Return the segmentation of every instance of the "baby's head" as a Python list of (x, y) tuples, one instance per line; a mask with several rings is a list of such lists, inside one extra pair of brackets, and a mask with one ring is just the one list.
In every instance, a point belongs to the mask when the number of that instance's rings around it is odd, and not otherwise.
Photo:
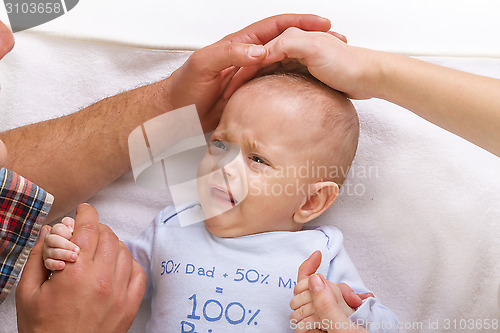
[[(210, 151), (200, 165), (200, 174), (211, 174), (198, 182), (198, 191), (206, 219), (205, 223), (209, 231), (218, 237), (234, 237), (273, 231), (298, 231), (306, 223), (322, 214), (335, 200), (356, 152), (359, 129), (358, 118), (352, 103), (340, 92), (333, 90), (311, 77), (295, 74), (280, 74), (259, 77), (249, 82), (235, 92), (226, 105), (220, 122), (210, 138)], [(242, 152), (238, 159), (231, 153), (231, 147), (237, 147)], [(223, 172), (210, 173), (222, 167)]]

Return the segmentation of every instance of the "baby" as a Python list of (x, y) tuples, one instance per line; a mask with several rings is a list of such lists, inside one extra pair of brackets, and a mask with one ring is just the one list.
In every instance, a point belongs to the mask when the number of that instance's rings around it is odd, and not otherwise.
[[(369, 293), (345, 251), (341, 232), (333, 226), (305, 229), (304, 225), (322, 214), (335, 200), (356, 152), (359, 128), (357, 114), (351, 102), (342, 94), (331, 89), (310, 77), (296, 74), (274, 74), (256, 78), (239, 89), (228, 101), (219, 124), (211, 136), (209, 149), (199, 167), (198, 195), (205, 218), (205, 222), (180, 227), (179, 215), (189, 216), (200, 204), (165, 208), (141, 236), (127, 243), (132, 254), (145, 270), (148, 280), (145, 298), (152, 297), (151, 317), (146, 330), (153, 332), (290, 332), (301, 326), (289, 320), (289, 304), (300, 264), (318, 249), (322, 254), (322, 261), (317, 271), (334, 283), (346, 283), (357, 293)], [(396, 331), (396, 319), (392, 313), (371, 296), (349, 316), (352, 321), (372, 331)], [(44, 250), (47, 269), (62, 269), (67, 261), (75, 261), (70, 256), (75, 246), (68, 240), (72, 232), (62, 224), (55, 226)], [(65, 225), (71, 225), (71, 220), (65, 220)], [(230, 153), (237, 147), (238, 154)]]

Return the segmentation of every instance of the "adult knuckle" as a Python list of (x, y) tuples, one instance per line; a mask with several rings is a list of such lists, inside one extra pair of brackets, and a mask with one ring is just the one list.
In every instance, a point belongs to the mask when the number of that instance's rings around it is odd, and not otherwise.
[(310, 43), (308, 46), (309, 50), (311, 54), (315, 54), (319, 53), (323, 48), (324, 50), (324, 41), (316, 38), (311, 40), (310, 39)]
[(147, 279), (147, 278), (146, 274), (142, 266), (136, 262), (133, 264), (136, 264), (138, 266), (137, 268), (137, 272), (138, 278), (142, 281), (140, 282), (145, 283)]
[(134, 319), (138, 311), (139, 310), (130, 305), (126, 305), (126, 306), (123, 312), (123, 316), (122, 320), (128, 323), (129, 322), (133, 322)]
[(97, 279), (95, 284), (94, 287), (95, 294), (100, 298), (107, 299), (113, 295), (113, 285), (110, 279), (109, 279), (105, 277), (102, 277)]
[(231, 42), (229, 42), (225, 44), (225, 46), (226, 52), (229, 58), (230, 58), (235, 55), (236, 52), (237, 54), (237, 49), (235, 44)]
[(67, 279), (64, 280), (67, 281), (71, 281), (71, 283), (75, 286), (79, 286), (83, 287), (91, 283), (88, 276), (89, 276), (88, 268), (86, 265), (82, 265), (82, 261), (77, 261), (77, 264), (72, 266), (71, 269), (65, 269), (63, 273), (68, 275)]
[(126, 257), (127, 257), (131, 258), (132, 256), (127, 246), (124, 242), (120, 241), (119, 242), (120, 251), (122, 251)]
[(294, 35), (301, 32), (302, 30), (296, 27), (288, 27), (283, 33), (284, 36), (287, 36)]
[(188, 68), (196, 70), (201, 68), (204, 66), (206, 59), (205, 54), (207, 50), (207, 46), (192, 53), (188, 60), (186, 61), (186, 65)]
[(87, 232), (94, 232), (98, 231), (99, 225), (97, 224), (91, 223), (87, 223), (82, 226), (82, 229)]
[(123, 306), (127, 307), (127, 294), (125, 290), (115, 293), (114, 294), (114, 303), (118, 305), (123, 307)]
[(114, 244), (115, 242), (117, 246), (119, 241), (119, 240), (117, 236), (109, 227), (110, 226), (102, 225), (101, 228), (99, 238), (99, 240), (109, 244)]

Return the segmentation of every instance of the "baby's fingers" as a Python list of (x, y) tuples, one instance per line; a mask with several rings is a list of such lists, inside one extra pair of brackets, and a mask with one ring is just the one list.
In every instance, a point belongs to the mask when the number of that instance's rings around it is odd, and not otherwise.
[(309, 289), (308, 280), (309, 279), (305, 278), (296, 283), (296, 284), (294, 288), (294, 295), (297, 295)]
[(304, 305), (293, 311), (290, 317), (291, 322), (297, 322), (297, 323), (305, 319), (306, 318), (315, 314), (314, 307), (313, 303), (308, 303)]
[(293, 324), (292, 328), (295, 328), (295, 333), (310, 333), (327, 332), (320, 329), (324, 328), (323, 327), (321, 319), (315, 314), (310, 316), (309, 316), (298, 322), (294, 321), (296, 320), (291, 320), (290, 324)]
[[(49, 248), (55, 248), (65, 250), (72, 251), (78, 254), (80, 250), (79, 247), (67, 239), (62, 236), (55, 234), (50, 233), (52, 234), (47, 235), (44, 242), (44, 247)], [(54, 226), (53, 230), (56, 227)]]
[(73, 251), (63, 249), (59, 248), (48, 247), (44, 249), (44, 256), (43, 254), (44, 259), (62, 260), (65, 261), (71, 262), (75, 262), (78, 256), (78, 254)]
[(303, 306), (308, 303), (310, 303), (313, 301), (312, 296), (310, 290), (306, 290), (293, 297), (290, 303), (290, 309), (295, 310)]
[(75, 224), (75, 220), (73, 218), (69, 217), (64, 217), (61, 221), (61, 223), (67, 227), (71, 233), (73, 233)]
[(56, 260), (49, 258), (48, 258), (44, 260), (44, 264), (47, 270), (55, 271), (64, 269), (65, 265), (65, 263), (64, 261)]
[(72, 236), (72, 232), (69, 227), (61, 223), (56, 223), (52, 228), (50, 233), (51, 235), (53, 234), (58, 235), (66, 239), (70, 239)]

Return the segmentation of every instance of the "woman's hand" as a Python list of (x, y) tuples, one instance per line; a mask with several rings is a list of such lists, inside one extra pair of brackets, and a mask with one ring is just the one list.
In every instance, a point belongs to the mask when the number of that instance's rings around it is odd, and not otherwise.
[(399, 105), (427, 120), (474, 143), (500, 157), (500, 119), (499, 104), (500, 80), (459, 71), (405, 56), (349, 46), (331, 33), (319, 32), (310, 32), (291, 27), (282, 34), (266, 44), (267, 54), (265, 59), (256, 66), (245, 68), (236, 74), (225, 92), (226, 99), (242, 84), (253, 77), (261, 70), (269, 70), (295, 63), (305, 66), (313, 76), (332, 88), (343, 92), (352, 99), (365, 99), (377, 97)]
[(372, 86), (371, 79), (376, 77), (377, 69), (373, 58), (365, 55), (369, 50), (353, 47), (346, 44), (345, 37), (333, 32), (310, 32), (291, 27), (265, 45), (267, 52), (266, 58), (258, 65), (242, 69), (235, 76), (226, 92), (225, 97), (230, 96), (238, 87), (261, 71), (272, 71), (281, 66), (287, 68), (296, 63), (306, 67), (311, 74), (324, 83), (337, 90), (345, 92), (352, 99), (366, 99), (374, 96), (370, 89)]
[[(316, 251), (306, 260), (299, 266), (297, 283), (294, 289), (294, 296), (289, 305), (293, 311), (290, 317), (290, 322), (296, 333), (324, 332), (329, 329), (331, 325), (323, 325), (326, 323), (330, 323), (329, 319), (341, 320), (345, 326), (358, 327), (347, 318), (354, 313), (356, 308), (362, 305), (362, 300), (370, 297), (374, 297), (372, 293), (356, 294), (347, 284), (343, 283), (335, 284), (327, 280), (320, 274), (315, 274), (321, 263), (322, 256), (320, 251)], [(322, 285), (323, 283), (328, 291), (322, 291), (320, 298), (316, 300), (315, 294)], [(325, 330), (310, 330), (309, 327), (321, 327)], [(335, 318), (329, 315), (330, 312), (335, 313)], [(341, 329), (339, 332), (350, 332)], [(324, 313), (329, 314), (326, 317), (322, 315)]]

